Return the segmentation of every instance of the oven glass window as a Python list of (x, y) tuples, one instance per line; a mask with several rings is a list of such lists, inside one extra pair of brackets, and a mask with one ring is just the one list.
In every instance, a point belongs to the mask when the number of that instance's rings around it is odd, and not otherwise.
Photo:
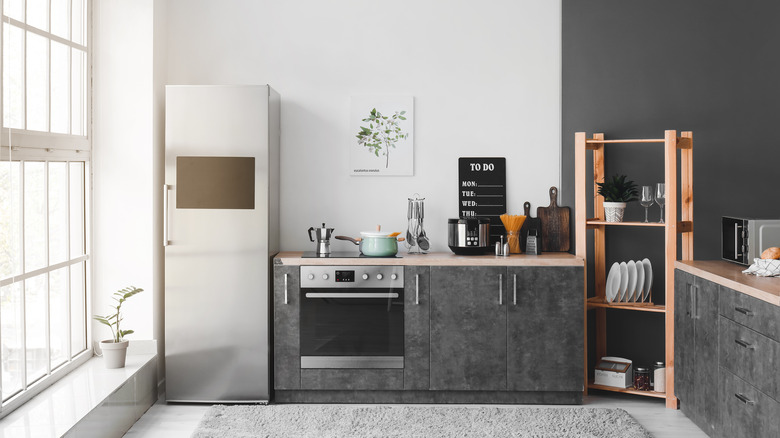
[[(403, 289), (370, 289), (308, 288), (301, 290), (300, 318), (301, 322), (300, 342), (301, 356), (403, 356), (404, 348)], [(397, 298), (387, 298), (390, 293), (397, 294)], [(364, 298), (367, 296), (384, 296), (380, 298)], [(329, 295), (338, 297), (320, 297)]]

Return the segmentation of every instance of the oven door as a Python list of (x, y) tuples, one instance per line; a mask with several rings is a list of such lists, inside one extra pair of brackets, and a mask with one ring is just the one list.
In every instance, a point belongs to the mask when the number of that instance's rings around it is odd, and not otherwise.
[(404, 305), (403, 288), (301, 288), (300, 322), (300, 336), (301, 368), (403, 368), (404, 340)]
[(748, 257), (745, 238), (747, 234), (747, 221), (740, 218), (722, 217), (722, 259), (742, 264), (748, 264)]

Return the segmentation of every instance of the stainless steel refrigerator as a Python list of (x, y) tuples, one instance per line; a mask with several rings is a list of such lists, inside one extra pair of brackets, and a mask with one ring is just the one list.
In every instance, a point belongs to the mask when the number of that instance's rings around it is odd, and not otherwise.
[(270, 330), (269, 319), (271, 259), (279, 249), (279, 137), (280, 96), (268, 86), (166, 86), (166, 93), (164, 214), (165, 276), (165, 383), (167, 401), (176, 402), (268, 402), (270, 395)]

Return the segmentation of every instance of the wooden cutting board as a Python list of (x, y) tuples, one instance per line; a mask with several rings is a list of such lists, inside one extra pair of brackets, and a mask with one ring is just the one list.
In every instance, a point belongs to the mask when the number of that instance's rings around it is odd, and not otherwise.
[(558, 189), (554, 186), (550, 188), (550, 205), (547, 207), (537, 207), (537, 215), (541, 222), (541, 250), (544, 252), (552, 252), (569, 251), (570, 247), (570, 207), (559, 207), (557, 203)]
[(537, 235), (540, 234), (540, 230), (541, 226), (539, 218), (531, 218), (530, 213), (531, 204), (527, 200), (524, 204), (524, 214), (526, 218), (520, 230), (520, 247), (523, 254), (526, 250), (527, 238), (528, 234), (528, 230), (533, 229), (537, 229)]

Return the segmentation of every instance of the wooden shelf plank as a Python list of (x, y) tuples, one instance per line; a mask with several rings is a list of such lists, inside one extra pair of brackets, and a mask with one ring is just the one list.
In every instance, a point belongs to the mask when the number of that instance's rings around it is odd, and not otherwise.
[(645, 312), (666, 313), (666, 308), (662, 305), (657, 305), (650, 303), (614, 303), (606, 302), (604, 297), (594, 297), (588, 298), (587, 303), (588, 309), (605, 308), (623, 310), (628, 310)]
[[(586, 220), (586, 227), (589, 229), (605, 226), (622, 226), (645, 227), (665, 227), (666, 223), (650, 222), (647, 223), (643, 222), (609, 222), (596, 218)], [(677, 221), (677, 233), (689, 233), (693, 231), (693, 225), (691, 221)]]
[(586, 142), (588, 144), (618, 144), (641, 143), (664, 143), (665, 139), (615, 139), (611, 140), (593, 139), (587, 139)]
[(608, 391), (631, 394), (634, 395), (651, 397), (665, 399), (666, 397), (666, 393), (661, 393), (653, 391), (648, 391), (636, 390), (632, 388), (620, 388), (608, 386), (600, 385), (596, 385), (593, 381), (589, 381), (588, 388)]

